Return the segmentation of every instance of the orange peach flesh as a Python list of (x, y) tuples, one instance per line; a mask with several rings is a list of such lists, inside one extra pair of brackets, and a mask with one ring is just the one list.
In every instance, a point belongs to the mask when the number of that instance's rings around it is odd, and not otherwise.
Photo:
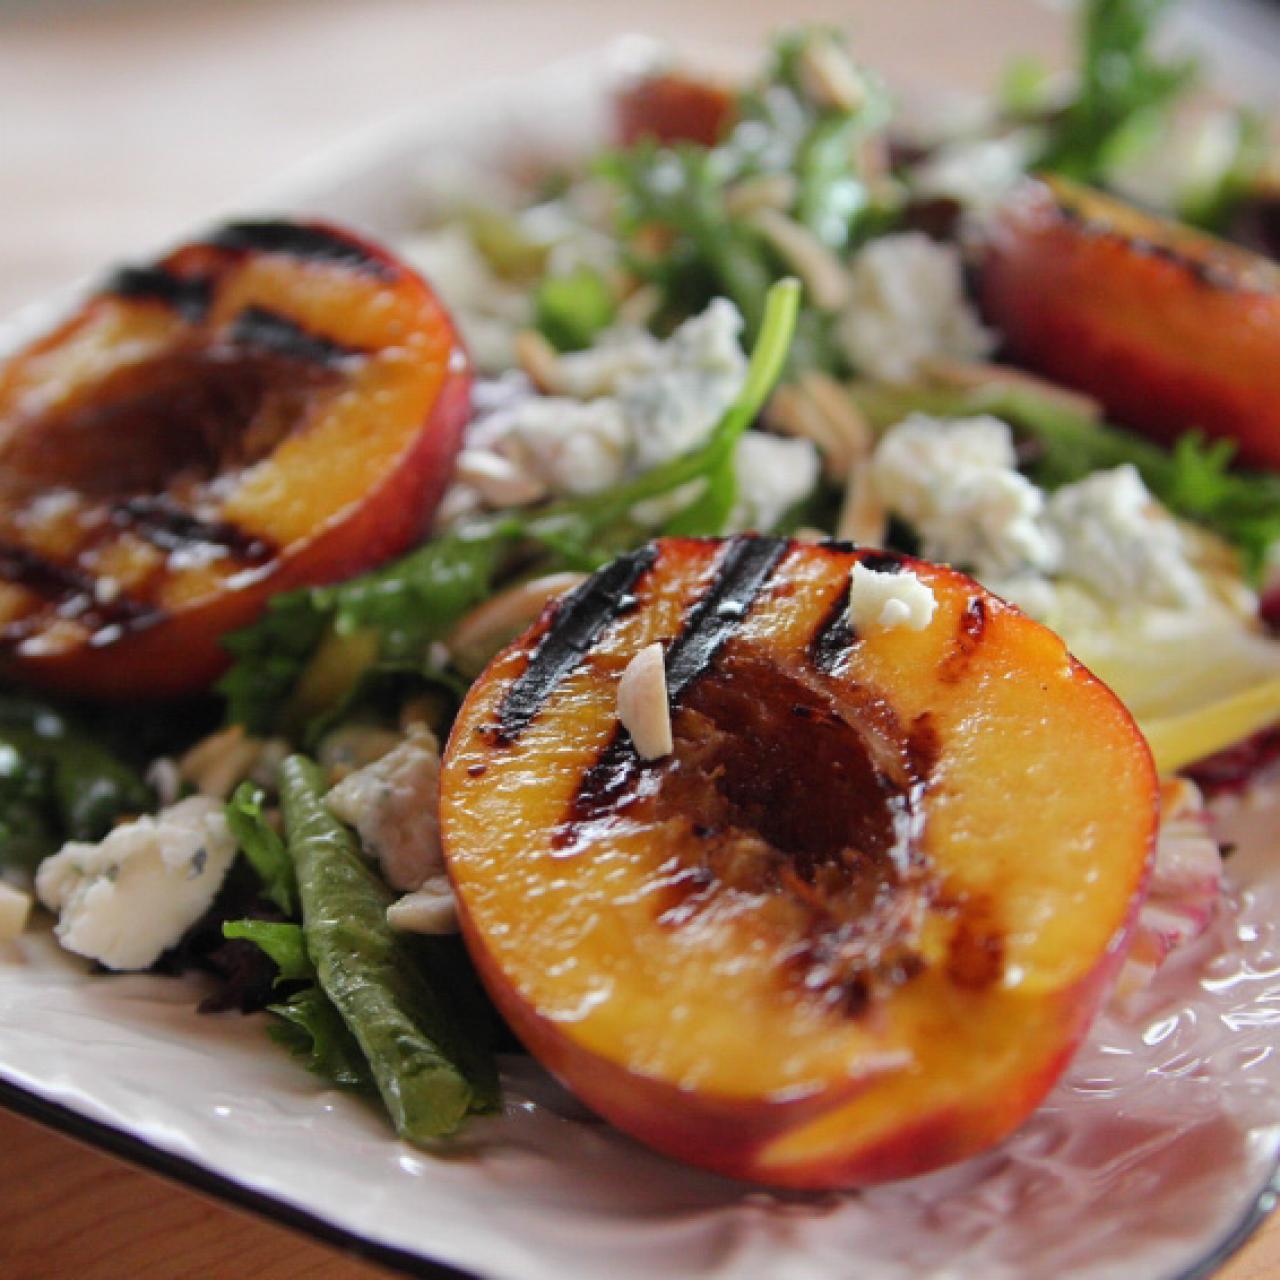
[[(1065, 1065), (1113, 975), (1147, 874), (1155, 820), (1155, 777), (1147, 748), (1116, 698), (1071, 660), (1055, 637), (950, 569), (914, 565), (939, 600), (934, 622), (923, 632), (895, 630), (859, 638), (833, 675), (815, 675), (809, 644), (846, 587), (854, 553), (793, 545), (705, 681), (715, 682), (738, 663), (765, 663), (856, 717), (860, 705), (888, 736), (927, 723), (938, 752), (929, 773), (917, 852), (925, 871), (920, 891), (902, 891), (916, 973), (854, 1009), (813, 994), (813, 964), (797, 963), (817, 919), (784, 894), (700, 878), (692, 909), (678, 908), (698, 858), (689, 816), (642, 803), (564, 836), (583, 778), (616, 734), (616, 684), (630, 657), (654, 641), (670, 642), (716, 564), (714, 543), (669, 542), (637, 591), (641, 606), (620, 616), (514, 743), (496, 743), (491, 731), (507, 690), (550, 623), (549, 616), (498, 657), (471, 692), (452, 734), (443, 772), (442, 835), (469, 945), (494, 999), (533, 1052), (595, 1109), (631, 1134), (672, 1155), (729, 1175), (772, 1184), (813, 1187), (862, 1184), (921, 1172), (994, 1143), (1027, 1116)], [(986, 610), (980, 644), (966, 653), (962, 620), (976, 598)], [(973, 937), (995, 957), (995, 973), (973, 973)], [(794, 739), (796, 772), (815, 756)], [(823, 805), (823, 780), (817, 778), (809, 802)]]
[[(202, 687), (226, 664), (219, 636), (252, 620), (275, 591), (345, 577), (405, 548), (424, 528), (445, 486), (467, 413), (469, 377), (461, 346), (446, 314), (420, 278), (368, 246), (362, 248), (387, 270), (364, 273), (348, 264), (259, 251), (233, 255), (199, 244), (181, 248), (161, 265), (176, 277), (213, 280), (208, 312), (194, 325), (160, 301), (103, 293), (60, 329), (0, 369), (0, 457), (13, 454), (31, 466), (35, 484), (0, 486), (0, 536), (91, 582), (105, 577), (142, 619), (113, 641), (91, 610), (80, 619), (55, 618), (36, 592), (12, 578), (0, 592), (0, 622), (9, 634), (10, 668), (22, 677), (69, 692), (97, 696), (168, 696)], [(249, 558), (205, 546), (171, 552), (121, 523), (116, 512), (123, 499), (158, 496), (232, 531), (238, 542), (263, 549)], [(239, 352), (229, 337), (239, 317), (256, 310), (278, 316), (313, 340), (356, 352), (332, 369)], [(96, 440), (90, 427), (100, 418), (112, 426)]]
[(1092, 395), (1117, 420), (1170, 444), (1191, 429), (1237, 442), (1241, 461), (1260, 466), (1280, 467), (1280, 401), (1275, 394), (1275, 371), (1280, 365), (1280, 268), (1262, 257), (1148, 215), (1088, 189), (1053, 179), (1028, 183), (1011, 197), (990, 228), (981, 263), (980, 290), (985, 316), (1000, 331), (1013, 358), (1063, 384)]

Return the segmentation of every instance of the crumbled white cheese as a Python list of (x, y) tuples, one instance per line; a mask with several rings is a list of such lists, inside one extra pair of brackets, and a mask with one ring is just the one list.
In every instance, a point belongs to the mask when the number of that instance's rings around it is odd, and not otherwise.
[(402, 891), (416, 891), (428, 878), (444, 870), (439, 835), (439, 745), (433, 733), (418, 725), (399, 746), (343, 779), (327, 794), (326, 801), (333, 814), (356, 829), (365, 852), (376, 859), (389, 886)]
[(63, 947), (117, 970), (144, 970), (177, 941), (209, 908), (235, 856), (236, 844), (228, 830), (221, 803), (208, 796), (193, 796), (157, 813), (116, 827), (98, 844), (70, 842), (40, 865), (35, 882), (41, 902), (60, 916), (55, 930)]
[(938, 244), (919, 232), (907, 232), (874, 239), (854, 257), (849, 270), (850, 284), (849, 301), (837, 325), (837, 336), (858, 371), (884, 381), (899, 382), (911, 379), (924, 359), (942, 356), (974, 359), (990, 353), (995, 342), (964, 298), (959, 252), (952, 246)]
[(818, 481), (821, 463), (817, 447), (810, 440), (779, 437), (751, 430), (742, 436), (735, 451), (734, 464), (738, 490), (734, 508), (729, 517), (728, 528), (732, 532), (750, 529), (768, 531), (775, 528), (786, 514), (812, 494)]
[(983, 578), (1005, 578), (1027, 569), (1052, 572), (1060, 556), (1054, 535), (1044, 524), (1045, 497), (1042, 491), (1017, 471), (1011, 433), (1006, 423), (989, 416), (947, 421), (915, 413), (885, 433), (872, 459), (872, 475), (877, 494), (888, 508), (918, 532), (925, 558), (956, 564)]
[(1138, 602), (1184, 608), (1201, 604), (1206, 598), (1206, 584), (1190, 561), (1187, 540), (1178, 524), (1150, 493), (1136, 469), (1129, 463), (1111, 470), (1096, 472), (1051, 494), (1047, 508), (1047, 521), (1060, 545), (1059, 575), (1079, 580), (1105, 599), (1118, 604)]
[(543, 484), (548, 490), (559, 495), (589, 494), (617, 485), (627, 472), (632, 448), (632, 434), (618, 401), (608, 397), (586, 402), (562, 397), (533, 396), (502, 412), (498, 421), (486, 424), (497, 437), (489, 447)]
[(954, 200), (973, 213), (984, 214), (993, 209), (1022, 177), (1034, 152), (1034, 140), (1027, 130), (1018, 130), (1000, 137), (958, 140), (941, 146), (910, 173), (908, 181), (913, 192), (920, 197)]
[(674, 747), (662, 644), (656, 642), (637, 652), (624, 670), (617, 687), (617, 709), (620, 722), (630, 735), (638, 755), (644, 760), (653, 760), (670, 754)]
[(0, 879), (0, 942), (14, 940), (25, 930), (32, 903), (30, 895)]
[[(487, 412), (482, 407), (466, 441), (469, 456), (481, 451), (501, 458), (555, 496), (596, 493), (701, 445), (741, 390), (747, 364), (738, 342), (743, 320), (732, 303), (720, 298), (661, 342), (643, 329), (624, 326), (607, 331), (591, 349), (558, 357), (555, 363), (556, 395), (535, 395), (526, 380), (505, 380), (502, 394)], [(473, 478), (468, 479), (467, 492), (483, 494)], [(470, 508), (470, 501), (454, 500), (460, 509)]]
[(389, 925), (398, 931), (435, 935), (456, 933), (458, 929), (457, 902), (447, 875), (441, 874), (429, 877), (417, 890), (402, 897), (387, 908), (386, 917)]
[(927, 628), (932, 621), (936, 608), (936, 600), (931, 587), (910, 570), (891, 572), (874, 570), (861, 563), (856, 563), (851, 574), (849, 601), (849, 620), (856, 632), (865, 633), (902, 627), (917, 631)]

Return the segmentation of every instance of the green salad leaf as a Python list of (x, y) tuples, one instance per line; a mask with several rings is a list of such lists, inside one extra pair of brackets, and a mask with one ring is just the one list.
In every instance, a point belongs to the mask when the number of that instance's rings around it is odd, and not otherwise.
[(307, 952), (303, 931), (300, 925), (290, 922), (282, 922), (253, 919), (225, 921), (222, 927), (223, 936), (229, 939), (243, 939), (254, 943), (275, 963), (279, 971), (277, 982), (302, 981), (314, 981), (316, 976), (315, 968)]
[[(594, 170), (618, 195), (617, 233), (625, 248), (628, 267), (658, 289), (663, 301), (656, 326), (667, 328), (702, 310), (713, 297), (730, 297), (743, 314), (749, 341), (761, 331), (768, 288), (790, 268), (733, 195), (749, 179), (781, 178), (793, 189), (784, 212), (830, 249), (841, 252), (858, 240), (878, 210), (864, 168), (862, 141), (888, 121), (888, 98), (873, 76), (850, 62), (839, 36), (821, 29), (781, 36), (763, 79), (738, 97), (736, 126), (712, 148), (688, 142), (667, 146), (649, 142), (603, 154)], [(815, 84), (814, 64), (831, 67), (839, 88), (824, 91)], [(834, 367), (839, 359), (831, 342), (813, 341), (810, 351)]]
[(334, 1005), (318, 986), (311, 985), (284, 1001), (267, 1007), (279, 1019), (267, 1030), (270, 1036), (314, 1073), (337, 1087), (362, 1092), (374, 1092), (376, 1087), (372, 1073), (359, 1045)]
[(282, 839), (267, 821), (264, 812), (265, 792), (251, 781), (240, 783), (224, 810), (228, 826), (241, 851), (261, 881), (264, 894), (287, 916), (295, 916), (297, 909), (297, 888), (294, 867)]
[(1080, 62), (1074, 96), (1063, 108), (1047, 116), (1048, 136), (1036, 164), (1079, 181), (1097, 183), (1116, 165), (1158, 141), (1160, 124), (1174, 102), (1193, 85), (1199, 72), (1193, 60), (1164, 58), (1155, 51), (1154, 38), (1160, 19), (1172, 0), (1085, 0), (1080, 9)]

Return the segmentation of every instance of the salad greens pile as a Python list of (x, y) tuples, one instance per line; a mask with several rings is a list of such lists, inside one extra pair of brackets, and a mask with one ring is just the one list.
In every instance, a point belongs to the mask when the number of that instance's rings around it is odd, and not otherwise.
[[(661, 331), (700, 311), (715, 297), (731, 298), (743, 316), (749, 341), (761, 330), (769, 285), (795, 269), (739, 198), (749, 182), (781, 178), (789, 192), (788, 209), (796, 221), (831, 251), (845, 251), (885, 222), (889, 209), (877, 201), (863, 143), (883, 130), (889, 115), (887, 94), (873, 75), (845, 61), (840, 37), (832, 32), (810, 31), (780, 37), (762, 80), (738, 96), (732, 129), (712, 147), (688, 143), (666, 146), (648, 142), (606, 153), (595, 162), (594, 172), (613, 187), (618, 198), (615, 232), (624, 248), (624, 260), (637, 277), (658, 289), (661, 300), (655, 323)], [(836, 363), (835, 350), (824, 339), (824, 310), (810, 297), (804, 313), (800, 357), (809, 367)], [(839, 79), (823, 78), (823, 68), (833, 63), (845, 72)]]

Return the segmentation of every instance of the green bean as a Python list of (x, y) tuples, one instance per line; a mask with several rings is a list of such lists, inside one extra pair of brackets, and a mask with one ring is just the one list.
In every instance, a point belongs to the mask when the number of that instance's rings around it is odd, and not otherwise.
[(361, 857), (352, 833), (331, 815), (323, 802), (321, 775), (315, 763), (296, 755), (281, 766), (280, 787), (288, 847), (296, 867), (307, 950), (315, 965), (320, 987), (337, 1008), (367, 1058), (376, 1084), (400, 1136), (420, 1142), (454, 1132), (469, 1111), (493, 1109), (497, 1099), (496, 1071), (489, 1054), (460, 1035), (452, 1012), (415, 962), (411, 950), (389, 927), (384, 914), (393, 897)]

